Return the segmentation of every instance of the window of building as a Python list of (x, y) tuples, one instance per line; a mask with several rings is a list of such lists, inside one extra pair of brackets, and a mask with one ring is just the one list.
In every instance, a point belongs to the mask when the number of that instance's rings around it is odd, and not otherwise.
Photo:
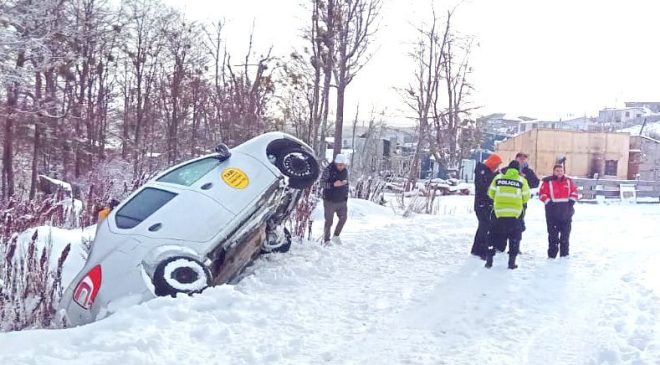
[(630, 117), (630, 112), (626, 111), (625, 113), (625, 117), (627, 118)]
[(612, 176), (617, 176), (618, 168), (618, 161), (616, 160), (606, 160), (605, 163), (605, 175)]

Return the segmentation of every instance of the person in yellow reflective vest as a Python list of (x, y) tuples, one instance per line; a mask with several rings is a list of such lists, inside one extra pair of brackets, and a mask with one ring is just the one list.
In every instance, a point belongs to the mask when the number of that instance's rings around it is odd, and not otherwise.
[(496, 218), (491, 231), (491, 238), (489, 244), (485, 268), (491, 268), (493, 264), (493, 258), (497, 250), (503, 252), (506, 247), (508, 240), (509, 250), (509, 256), (508, 269), (517, 269), (516, 260), (516, 256), (518, 255), (523, 228), (520, 218), (523, 213), (523, 205), (528, 202), (531, 196), (531, 192), (527, 181), (524, 177), (520, 175), (520, 162), (513, 160), (505, 171), (494, 178), (489, 188), (488, 195), (494, 201), (493, 210)]

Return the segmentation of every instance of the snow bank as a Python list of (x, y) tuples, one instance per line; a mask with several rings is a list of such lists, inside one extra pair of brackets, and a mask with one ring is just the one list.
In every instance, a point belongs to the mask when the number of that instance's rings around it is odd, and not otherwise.
[[(393, 214), (392, 209), (363, 199), (348, 199), (348, 215), (349, 219), (352, 219), (368, 217), (375, 217), (391, 215)], [(324, 222), (324, 211), (323, 204), (321, 201), (316, 207), (312, 214), (312, 219), (317, 222)]]
[(96, 226), (92, 226), (84, 229), (74, 229), (70, 230), (46, 226), (39, 227), (30, 229), (20, 234), (18, 240), (18, 245), (19, 253), (26, 252), (28, 244), (30, 243), (35, 230), (38, 230), (37, 248), (39, 251), (51, 244), (51, 254), (49, 258), (49, 264), (51, 268), (55, 269), (61, 253), (67, 244), (71, 244), (71, 249), (64, 266), (62, 276), (62, 285), (65, 289), (76, 275), (83, 268), (86, 259), (85, 242), (93, 240)]
[[(546, 258), (547, 241), (543, 205), (537, 200), (530, 202), (517, 271), (506, 270), (506, 255), (496, 255), (494, 269), (484, 270), (482, 261), (468, 255), (476, 225), (475, 213), (460, 209), (445, 216), (416, 215), (409, 219), (393, 216), (390, 209), (351, 199), (352, 217), (342, 235), (343, 244), (329, 247), (308, 243), (294, 245), (289, 253), (268, 255), (257, 261), (237, 285), (212, 288), (199, 295), (157, 299), (121, 310), (106, 319), (83, 327), (61, 330), (0, 333), (0, 364), (116, 364), (175, 364), (179, 363), (282, 364), (657, 364), (660, 356), (660, 290), (657, 267), (660, 260), (660, 232), (655, 228), (660, 217), (659, 205), (577, 205), (573, 228), (571, 258), (552, 260)], [(440, 197), (447, 206), (470, 207), (473, 197)], [(315, 224), (314, 234), (321, 234), (322, 225)]]

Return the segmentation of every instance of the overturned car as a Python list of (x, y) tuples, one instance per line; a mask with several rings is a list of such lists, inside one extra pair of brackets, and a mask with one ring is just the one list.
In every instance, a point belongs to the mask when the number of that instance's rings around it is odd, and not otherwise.
[(297, 204), (302, 190), (312, 185), (319, 176), (319, 167), (311, 148), (298, 139), (283, 133), (273, 132), (259, 136), (230, 150), (224, 145), (217, 146), (215, 153), (182, 163), (163, 172), (136, 191), (120, 204), (99, 224), (86, 264), (63, 294), (59, 309), (68, 325), (81, 325), (104, 317), (121, 307), (161, 296), (200, 292), (210, 286), (227, 283), (234, 279), (260, 254), (266, 252), (287, 252), (291, 244), (291, 236), (282, 224)]

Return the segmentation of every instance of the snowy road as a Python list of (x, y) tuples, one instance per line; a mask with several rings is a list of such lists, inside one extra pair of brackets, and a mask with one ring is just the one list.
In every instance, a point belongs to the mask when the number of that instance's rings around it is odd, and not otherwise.
[(194, 298), (161, 298), (120, 312), (105, 320), (80, 328), (0, 334), (0, 364), (196, 364), (601, 364), (660, 364), (660, 234), (656, 225), (660, 218), (660, 206), (578, 205), (570, 259), (546, 260), (546, 237), (541, 204), (534, 202), (530, 209), (517, 271), (505, 270), (506, 255), (497, 256), (493, 270), (484, 269), (481, 261), (467, 255), (476, 224), (469, 197), (452, 197), (444, 201), (440, 216), (395, 217), (388, 208), (373, 207), (363, 202), (351, 202), (353, 219), (348, 222), (342, 246), (324, 248), (310, 244), (294, 246), (290, 253), (260, 260), (239, 285), (213, 288)]

